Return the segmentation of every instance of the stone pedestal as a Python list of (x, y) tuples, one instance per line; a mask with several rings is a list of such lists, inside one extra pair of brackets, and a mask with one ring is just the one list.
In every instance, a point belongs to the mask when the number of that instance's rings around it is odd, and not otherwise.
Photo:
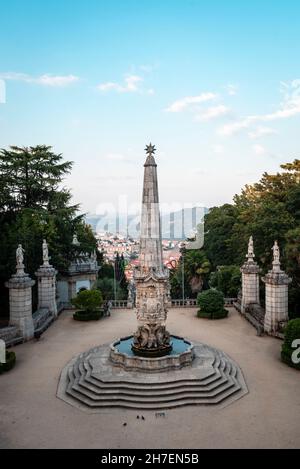
[(251, 304), (260, 304), (259, 293), (259, 275), (260, 269), (256, 262), (251, 262), (247, 261), (241, 268), (242, 276), (242, 298), (241, 309), (243, 314), (247, 307)]
[(260, 304), (259, 293), (259, 275), (260, 269), (257, 264), (254, 260), (255, 256), (253, 246), (253, 237), (251, 236), (249, 240), (248, 247), (248, 251), (246, 256), (247, 260), (241, 268), (242, 278), (242, 291), (241, 308), (241, 312), (244, 314), (249, 306), (252, 304)]
[(242, 276), (242, 293), (241, 312), (244, 314), (249, 306), (252, 304), (259, 304), (259, 274), (260, 270), (257, 264), (254, 260), (255, 256), (253, 246), (253, 239), (250, 235), (248, 246), (248, 251), (246, 256), (247, 260), (241, 268)]
[(265, 293), (266, 297), (265, 306), (265, 315), (264, 330), (268, 333), (275, 333), (284, 323), (288, 322), (288, 286), (291, 280), (284, 271), (277, 272), (272, 270), (262, 279), (265, 284)]
[(266, 287), (266, 297), (264, 331), (271, 334), (277, 332), (284, 324), (288, 322), (288, 284), (292, 281), (285, 272), (281, 270), (280, 263), (280, 249), (276, 240), (273, 249), (273, 259), (272, 268), (264, 278), (262, 279)]
[(10, 320), (10, 325), (16, 326), (20, 334), (25, 341), (34, 337), (34, 327), (32, 313), (32, 286), (36, 283), (24, 271), (24, 266), (19, 266), (17, 270), (17, 274), (13, 275), (9, 281), (5, 284), (9, 289)]
[(57, 271), (50, 265), (45, 265), (45, 262), (38, 270), (35, 274), (38, 279), (38, 309), (43, 308), (47, 308), (55, 318), (57, 315), (56, 292), (56, 277)]

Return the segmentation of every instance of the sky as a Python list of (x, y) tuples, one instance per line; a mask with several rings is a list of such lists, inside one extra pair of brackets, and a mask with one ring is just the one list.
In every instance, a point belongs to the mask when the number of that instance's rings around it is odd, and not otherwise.
[(0, 149), (10, 145), (31, 146), (42, 144), (50, 145), (67, 160), (75, 162), (71, 173), (64, 184), (72, 190), (75, 202), (81, 203), (82, 212), (100, 213), (104, 204), (126, 204), (130, 209), (140, 202), (141, 196), (145, 145), (151, 141), (156, 147), (161, 203), (212, 206), (230, 202), (245, 184), (257, 181), (264, 171), (277, 172), (281, 164), (300, 157), (299, 127), (300, 123), (300, 2), (296, 0), (142, 0), (0, 0)]

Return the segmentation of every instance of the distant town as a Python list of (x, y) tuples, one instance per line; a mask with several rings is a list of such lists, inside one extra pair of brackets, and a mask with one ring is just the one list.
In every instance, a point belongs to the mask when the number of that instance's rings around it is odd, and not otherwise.
[[(123, 256), (126, 265), (125, 270), (125, 274), (128, 281), (132, 279), (134, 268), (139, 265), (139, 236), (140, 228), (139, 223), (134, 223), (135, 220), (139, 220), (139, 215), (135, 214), (130, 216), (123, 215), (110, 216), (106, 214), (104, 215), (88, 215), (85, 220), (91, 225), (98, 243), (98, 248), (107, 262), (112, 264), (117, 254)], [(191, 207), (161, 215), (162, 231), (163, 261), (165, 266), (170, 269), (175, 268), (181, 255), (180, 251), (183, 246), (183, 242), (188, 238), (194, 238), (199, 223), (203, 222), (203, 217), (209, 210), (204, 207)]]
[[(133, 275), (133, 269), (139, 265), (139, 241), (129, 237), (125, 237), (119, 234), (115, 234), (107, 232), (97, 233), (95, 235), (98, 242), (98, 249), (103, 255), (104, 259), (109, 263), (113, 262), (117, 254), (123, 255), (126, 264), (125, 273), (127, 280), (131, 280)], [(175, 268), (180, 257), (180, 250), (183, 245), (183, 240), (173, 240), (165, 239), (162, 240), (163, 248), (163, 261), (165, 266), (170, 269)]]

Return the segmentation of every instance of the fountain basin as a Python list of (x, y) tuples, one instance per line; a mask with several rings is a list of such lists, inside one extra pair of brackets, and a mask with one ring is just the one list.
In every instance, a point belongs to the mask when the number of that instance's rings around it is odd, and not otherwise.
[(179, 369), (183, 367), (191, 365), (194, 357), (193, 344), (184, 338), (172, 335), (171, 340), (172, 349), (171, 349), (169, 354), (162, 357), (144, 357), (135, 355), (132, 349), (133, 336), (124, 337), (119, 339), (110, 345), (110, 360), (116, 365), (122, 366), (126, 370), (144, 371), (147, 372), (168, 371), (174, 369)]

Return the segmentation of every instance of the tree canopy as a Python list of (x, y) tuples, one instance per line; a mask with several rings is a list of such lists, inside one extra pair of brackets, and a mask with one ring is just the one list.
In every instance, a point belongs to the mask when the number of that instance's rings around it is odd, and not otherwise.
[[(289, 318), (300, 317), (300, 160), (296, 159), (292, 162), (281, 165), (281, 171), (276, 174), (264, 173), (258, 182), (244, 187), (240, 194), (234, 196), (233, 203), (211, 208), (204, 218), (205, 235), (203, 249), (196, 251), (185, 251), (184, 268), (185, 297), (194, 296), (196, 290), (193, 286), (198, 287), (198, 291), (208, 288), (209, 284), (221, 291), (227, 296), (236, 296), (240, 283), (240, 274), (239, 269), (245, 260), (249, 238), (253, 235), (256, 259), (262, 270), (262, 276), (271, 268), (272, 260), (272, 248), (274, 241), (278, 241), (281, 251), (281, 260), (282, 266), (293, 279), (289, 291)], [(171, 277), (172, 297), (180, 298), (182, 294), (183, 262), (182, 257), (177, 267), (171, 271)]]
[(70, 262), (78, 252), (78, 248), (72, 245), (72, 238), (75, 232), (81, 242), (80, 249), (90, 253), (96, 248), (96, 241), (90, 226), (84, 222), (84, 215), (78, 213), (80, 207), (71, 203), (72, 196), (69, 190), (62, 186), (65, 177), (71, 170), (73, 162), (64, 161), (61, 154), (55, 154), (50, 146), (40, 145), (33, 147), (21, 147), (13, 146), (8, 149), (0, 150), (0, 275), (0, 316), (7, 315), (8, 310), (7, 299), (7, 292), (3, 284), (15, 270), (15, 251), (18, 244), (22, 244), (25, 251), (25, 261), (26, 271), (32, 276), (42, 261), (42, 240), (46, 238), (52, 263), (61, 273), (68, 268)]

